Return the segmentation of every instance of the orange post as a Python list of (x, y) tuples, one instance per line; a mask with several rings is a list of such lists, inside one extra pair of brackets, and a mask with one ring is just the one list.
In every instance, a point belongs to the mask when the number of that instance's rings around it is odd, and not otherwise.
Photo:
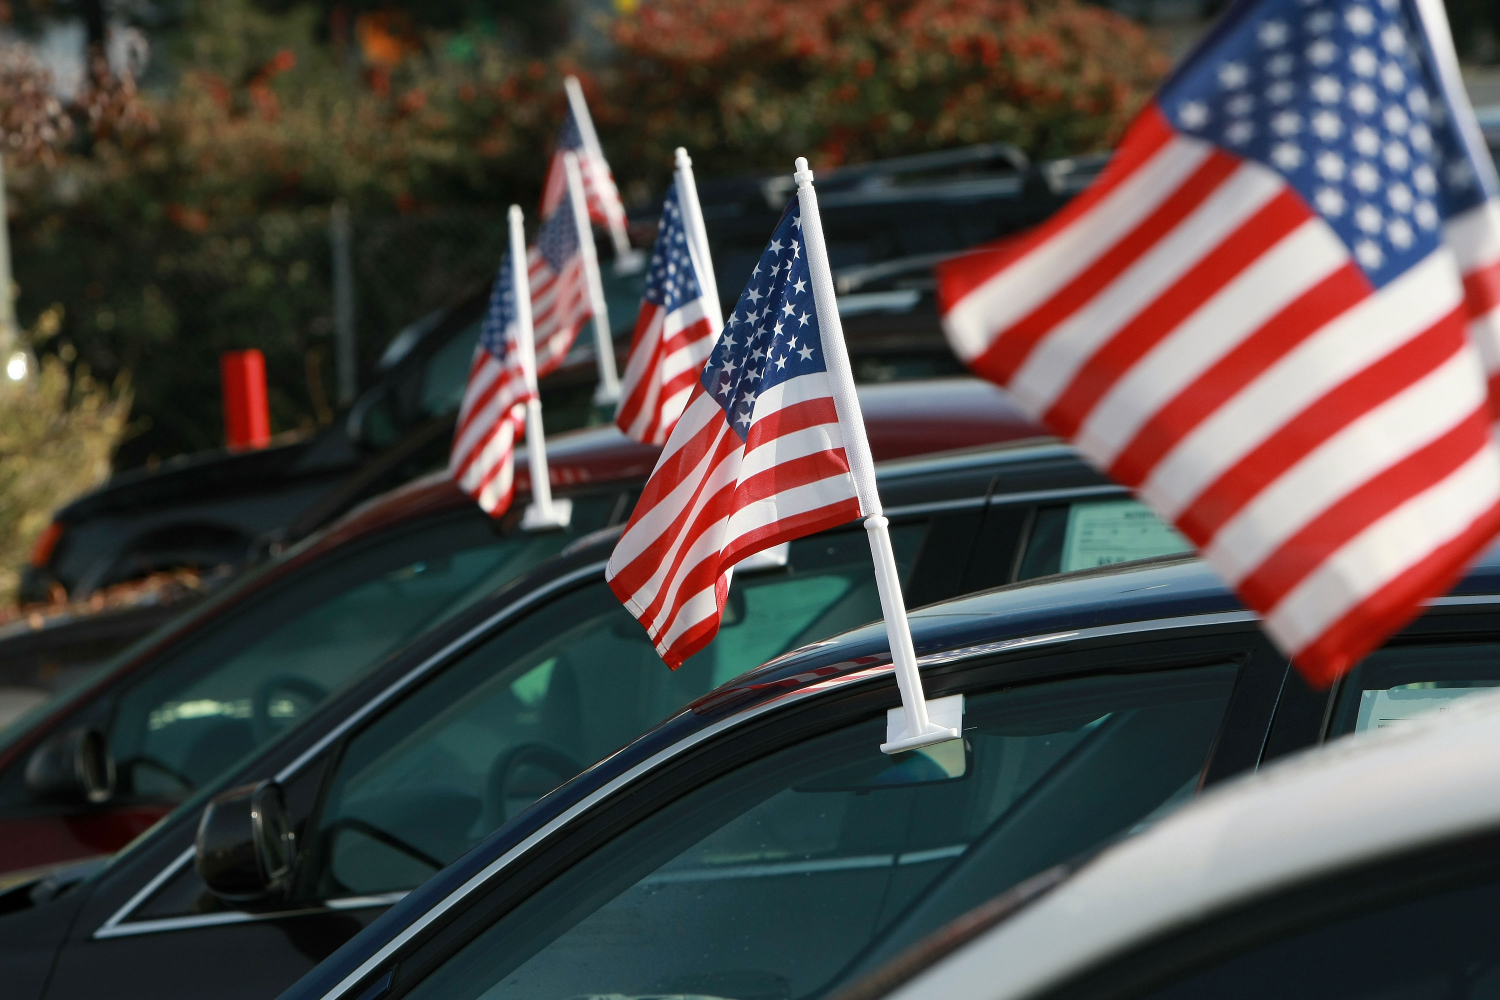
[(257, 349), (225, 352), (221, 357), (222, 392), (227, 446), (232, 450), (266, 447), (270, 440), (270, 429), (264, 355)]

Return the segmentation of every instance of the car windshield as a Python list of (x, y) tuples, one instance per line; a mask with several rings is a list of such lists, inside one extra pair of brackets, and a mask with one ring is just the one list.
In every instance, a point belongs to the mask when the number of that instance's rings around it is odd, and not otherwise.
[(507, 534), (475, 510), (440, 518), (322, 560), (249, 600), (244, 607), (212, 619), (146, 670), (123, 694), (108, 731), (123, 794), (175, 802), (301, 718), (332, 691), (361, 675), (406, 640), (553, 555), (577, 535), (603, 526), (619, 500), (612, 494), (575, 499), (573, 522), (567, 531)]
[(884, 715), (762, 757), (684, 794), (643, 788), (645, 797), (668, 796), (668, 802), (618, 832), (485, 929), (407, 995), (422, 1000), (676, 996), (785, 1000), (820, 996), (988, 897), (1129, 827), (1167, 802), (1192, 795), (1219, 728), (1237, 670), (1227, 665), (1043, 683), (972, 695), (965, 706), (964, 740), (894, 757), (881, 755)]

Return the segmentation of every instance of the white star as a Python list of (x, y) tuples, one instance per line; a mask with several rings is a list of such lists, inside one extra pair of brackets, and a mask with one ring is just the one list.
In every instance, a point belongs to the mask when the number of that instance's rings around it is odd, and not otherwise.
[(778, 320), (774, 327), (774, 332), (775, 336), (779, 337), (783, 332), (783, 326), (782, 322)]
[(726, 332), (723, 337), (722, 343), (726, 350), (731, 349), (736, 346), (736, 342), (732, 336), (732, 335)]
[(1384, 256), (1378, 244), (1370, 240), (1362, 240), (1355, 248), (1356, 257), (1363, 266), (1368, 269), (1377, 269), (1384, 263)]
[(810, 360), (814, 351), (809, 347), (805, 346), (798, 351), (803, 360)]
[(1425, 125), (1418, 123), (1411, 128), (1408, 136), (1408, 140), (1413, 148), (1424, 153), (1432, 148), (1432, 138), (1430, 130)]
[(1435, 174), (1430, 165), (1422, 164), (1412, 172), (1412, 180), (1418, 191), (1430, 195), (1436, 192), (1437, 183)]
[(1394, 105), (1387, 106), (1383, 119), (1387, 129), (1394, 134), (1400, 135), (1406, 132), (1411, 124), (1410, 118), (1405, 110), (1399, 105)]
[(1375, 54), (1371, 49), (1364, 47), (1357, 47), (1350, 54), (1350, 64), (1356, 73), (1362, 76), (1369, 77), (1375, 75), (1378, 67), (1378, 60)]
[(1366, 156), (1374, 156), (1380, 149), (1380, 139), (1375, 130), (1367, 126), (1363, 126), (1354, 132), (1352, 138), (1355, 148), (1362, 154)]
[(789, 340), (786, 347), (790, 350), (796, 349), (797, 345), (797, 339), (794, 334)]
[(1248, 81), (1249, 71), (1244, 64), (1236, 62), (1226, 62), (1219, 67), (1218, 76), (1221, 85), (1227, 89), (1235, 89), (1244, 85)]
[(720, 384), (718, 391), (719, 395), (724, 395), (728, 393), (732, 387), (732, 383), (727, 379)]
[(1256, 35), (1263, 46), (1270, 47), (1275, 47), (1284, 43), (1288, 36), (1288, 29), (1286, 23), (1278, 20), (1269, 20), (1260, 25)]
[(1266, 96), (1269, 101), (1278, 104), (1285, 103), (1293, 98), (1296, 94), (1296, 86), (1289, 80), (1279, 80), (1266, 89)]
[(1342, 120), (1338, 114), (1325, 109), (1315, 114), (1311, 120), (1313, 130), (1318, 136), (1326, 141), (1332, 141), (1338, 138), (1342, 132), (1343, 126)]
[(1254, 137), (1255, 131), (1254, 123), (1247, 121), (1236, 121), (1225, 129), (1225, 138), (1230, 142), (1237, 145), (1242, 145)]
[(1367, 193), (1376, 191), (1380, 184), (1380, 178), (1379, 171), (1372, 165), (1366, 162), (1361, 162), (1355, 166), (1351, 172), (1351, 178), (1356, 188)]
[(1430, 109), (1430, 100), (1425, 90), (1420, 87), (1413, 87), (1407, 95), (1407, 103), (1413, 114), (1420, 118), (1428, 116)]
[(1337, 78), (1329, 75), (1323, 75), (1315, 79), (1311, 87), (1312, 94), (1320, 102), (1326, 104), (1336, 104), (1342, 96), (1343, 89)]
[(1305, 22), (1306, 30), (1313, 34), (1320, 34), (1330, 31), (1334, 26), (1334, 16), (1331, 11), (1321, 10), (1308, 16)]
[(1353, 5), (1346, 9), (1344, 18), (1346, 24), (1351, 31), (1361, 35), (1370, 33), (1375, 28), (1375, 18), (1367, 8), (1357, 5)]
[(783, 305), (782, 312), (784, 316), (793, 316), (795, 313), (795, 309), (790, 301), (786, 301)]
[(752, 277), (758, 276), (761, 272), (758, 261), (752, 272)]
[(1225, 106), (1229, 113), (1234, 116), (1243, 116), (1248, 114), (1254, 109), (1255, 99), (1251, 94), (1242, 93), (1228, 101)]
[(1293, 143), (1285, 142), (1277, 145), (1271, 152), (1271, 158), (1275, 165), (1285, 171), (1294, 170), (1300, 166), (1304, 159), (1303, 151)]
[(774, 359), (778, 370), (784, 369), (786, 361), (786, 357), (782, 357)]
[(1268, 71), (1274, 76), (1283, 76), (1291, 72), (1295, 67), (1295, 57), (1288, 53), (1281, 53), (1271, 58), (1266, 65)]
[(1393, 24), (1383, 29), (1381, 33), (1381, 42), (1386, 51), (1394, 54), (1402, 52), (1406, 46), (1404, 35), (1400, 28)]
[(737, 422), (743, 425), (749, 425), (751, 421), (751, 416), (748, 410), (737, 418)]
[(1328, 66), (1336, 60), (1339, 52), (1338, 47), (1330, 41), (1320, 40), (1309, 46), (1307, 50), (1307, 56), (1310, 62), (1317, 66)]
[(1380, 77), (1382, 83), (1389, 91), (1400, 92), (1404, 90), (1406, 85), (1405, 73), (1400, 66), (1393, 62), (1388, 62), (1381, 67)]
[(1293, 111), (1285, 111), (1276, 115), (1271, 121), (1272, 129), (1279, 134), (1285, 136), (1294, 135), (1300, 131), (1302, 124), (1301, 116)]
[(1341, 192), (1335, 188), (1325, 187), (1318, 191), (1315, 198), (1320, 212), (1326, 216), (1337, 217), (1342, 215), (1346, 207), (1346, 202)]
[[(764, 297), (754, 286), (750, 286), (744, 294), (754, 304)], [(750, 318), (754, 318), (756, 314), (752, 313)]]
[(1413, 244), (1415, 235), (1410, 225), (1404, 219), (1397, 219), (1390, 224), (1387, 229), (1387, 236), (1393, 245), (1400, 249), (1407, 249)]
[(1403, 214), (1411, 212), (1415, 199), (1410, 189), (1405, 184), (1395, 183), (1387, 189), (1387, 198), (1393, 209)]
[(1360, 206), (1356, 209), (1354, 218), (1357, 226), (1362, 230), (1368, 233), (1379, 233), (1384, 226), (1385, 220), (1380, 211), (1372, 205), (1367, 203)]
[[(799, 324), (799, 328), (808, 325), (809, 315), (805, 311), (797, 317)], [(795, 342), (790, 346), (795, 346)]]
[(783, 248), (782, 244), (777, 240), (772, 240), (768, 248), (770, 253), (779, 253)]
[(765, 356), (765, 351), (758, 346), (750, 353), (751, 360), (759, 360)]
[(794, 216), (794, 226), (799, 229), (802, 227), (802, 221), (799, 214), (798, 216)]
[(1188, 101), (1179, 107), (1178, 111), (1179, 121), (1184, 127), (1192, 129), (1200, 128), (1208, 121), (1209, 115), (1208, 108), (1200, 101)]
[(1440, 220), (1437, 210), (1432, 202), (1423, 200), (1416, 207), (1414, 216), (1419, 226), (1428, 230), (1434, 230), (1438, 225)]
[(743, 403), (748, 406), (752, 407), (756, 401), (757, 397), (756, 393), (747, 391), (741, 401)]
[(1369, 115), (1375, 113), (1379, 102), (1375, 91), (1367, 85), (1359, 84), (1349, 90), (1349, 98), (1351, 106), (1362, 115)]
[(800, 246), (794, 239), (791, 243), (792, 252), (792, 256), (794, 260), (798, 257), (800, 250)]
[(1393, 141), (1384, 148), (1384, 160), (1393, 171), (1400, 173), (1406, 171), (1410, 164), (1410, 155), (1405, 145), (1397, 141)]
[(1342, 158), (1336, 153), (1330, 150), (1322, 153), (1316, 158), (1315, 167), (1319, 175), (1326, 180), (1334, 182), (1340, 181), (1345, 173), (1345, 164)]
[(802, 294), (805, 290), (805, 282), (800, 278), (792, 285), (797, 294)]

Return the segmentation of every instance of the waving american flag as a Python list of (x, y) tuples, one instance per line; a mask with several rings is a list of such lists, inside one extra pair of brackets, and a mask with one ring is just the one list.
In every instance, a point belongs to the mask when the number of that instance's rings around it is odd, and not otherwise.
[(617, 187), (594, 130), (582, 92), (575, 78), (569, 77), (566, 82), (568, 108), (548, 170), (540, 209), (541, 217), (546, 219), (568, 200), (566, 172), (563, 163), (563, 154), (572, 151), (578, 159), (589, 217), (592, 222), (609, 228), (612, 233), (624, 233), (626, 217)]
[(1424, 599), (1443, 591), (1500, 526), (1500, 469), (1486, 379), (1500, 367), (1500, 190), (1460, 83), (1441, 4), (1424, 0), (1260, 0), (1237, 3), (1133, 125), (1104, 175), (1054, 220), (1023, 242), (958, 258), (939, 271), (945, 325), (953, 347), (976, 372), (1008, 387), (1038, 416), (1192, 539), (1310, 679), (1326, 684), (1411, 617)]
[(717, 632), (733, 565), (759, 550), (848, 521), (861, 513), (834, 405), (795, 201), (782, 219), (699, 378), (605, 571), (615, 594), (644, 625), (665, 662), (674, 668), (711, 641)]
[(698, 382), (704, 363), (716, 342), (718, 308), (700, 272), (695, 243), (689, 231), (678, 184), (668, 187), (630, 354), (622, 384), (622, 400), (615, 419), (622, 431), (640, 442), (654, 444), (664, 443), (686, 404), (691, 389)]
[(518, 341), (520, 317), (517, 304), (515, 271), (509, 252), (504, 256), (488, 304), (459, 415), (450, 458), (450, 473), (463, 491), (471, 495), (487, 513), (496, 518), (508, 511), (514, 492), (513, 460), (516, 441), (524, 428), (527, 401), (535, 397), (528, 385)]
[(542, 223), (535, 243), (528, 247), (528, 271), (533, 312), (538, 377), (544, 376), (559, 367), (573, 344), (579, 331), (592, 314), (575, 218), (570, 201), (565, 199)]

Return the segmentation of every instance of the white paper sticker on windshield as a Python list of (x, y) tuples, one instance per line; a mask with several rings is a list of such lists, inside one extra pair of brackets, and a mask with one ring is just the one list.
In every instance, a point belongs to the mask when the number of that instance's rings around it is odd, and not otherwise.
[(1494, 682), (1478, 682), (1470, 686), (1431, 687), (1399, 686), (1394, 688), (1362, 691), (1356, 731), (1392, 728), (1429, 713), (1446, 711), (1461, 699), (1477, 693), (1494, 690)]
[(1188, 551), (1191, 544), (1174, 529), (1161, 521), (1143, 504), (1134, 499), (1074, 503), (1069, 510), (1060, 570), (1065, 572)]

